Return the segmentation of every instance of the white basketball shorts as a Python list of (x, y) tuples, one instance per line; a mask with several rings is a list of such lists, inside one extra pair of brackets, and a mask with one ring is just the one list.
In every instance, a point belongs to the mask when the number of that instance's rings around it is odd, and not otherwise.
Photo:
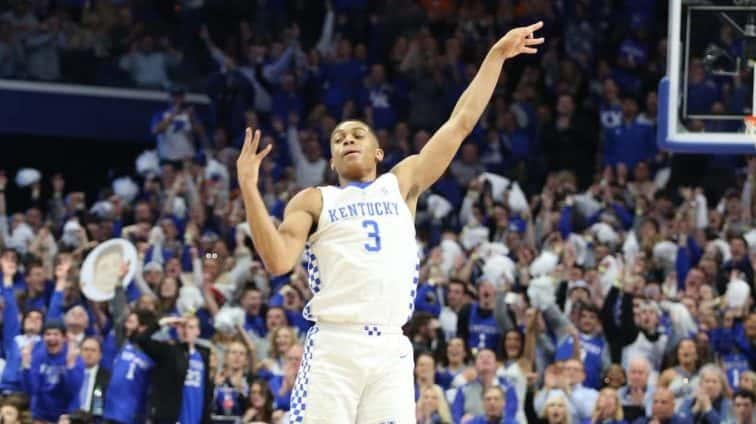
[(413, 375), (414, 363), (412, 344), (402, 333), (400, 328), (389, 328), (373, 325), (351, 325), (318, 323), (307, 332), (302, 361), (292, 393), (289, 423), (319, 424), (323, 423), (334, 424), (415, 424), (415, 400)]

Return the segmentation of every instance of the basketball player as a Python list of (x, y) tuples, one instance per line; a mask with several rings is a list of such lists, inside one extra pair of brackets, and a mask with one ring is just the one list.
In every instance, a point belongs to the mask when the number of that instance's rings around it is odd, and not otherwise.
[(377, 166), (384, 154), (370, 128), (361, 121), (344, 121), (331, 134), (331, 168), (338, 173), (340, 185), (305, 189), (294, 196), (287, 205), (282, 223), (276, 228), (267, 211), (258, 188), (259, 169), (262, 161), (271, 150), (271, 144), (257, 153), (261, 132), (247, 130), (244, 145), (237, 163), (238, 177), (254, 244), (268, 270), (276, 276), (290, 271), (305, 253), (310, 285), (314, 295), (302, 314), (316, 323), (306, 335), (303, 358), (291, 397), (290, 423), (415, 423), (412, 345), (402, 334), (401, 327), (412, 315), (419, 268), (414, 225), (414, 215), (418, 197), (445, 172), (461, 144), (476, 124), (490, 99), (505, 61), (523, 53), (531, 55), (544, 40), (533, 35), (543, 25), (539, 23), (511, 30), (490, 49), (471, 83), (458, 101), (450, 117), (432, 137), (418, 154), (406, 158), (385, 175), (377, 176)]

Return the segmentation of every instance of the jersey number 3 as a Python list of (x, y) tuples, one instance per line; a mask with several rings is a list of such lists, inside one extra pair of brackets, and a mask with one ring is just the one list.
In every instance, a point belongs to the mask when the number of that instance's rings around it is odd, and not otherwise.
[(370, 243), (366, 243), (363, 245), (366, 250), (370, 252), (376, 252), (381, 250), (381, 239), (377, 222), (370, 220), (366, 220), (362, 222), (362, 227), (368, 229), (367, 236), (371, 239)]

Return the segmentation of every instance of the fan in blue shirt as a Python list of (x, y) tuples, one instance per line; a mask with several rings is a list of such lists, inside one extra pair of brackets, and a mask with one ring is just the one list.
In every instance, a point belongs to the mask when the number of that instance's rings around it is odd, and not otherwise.
[(2, 313), (3, 323), (3, 347), (6, 363), (0, 378), (0, 390), (4, 393), (17, 393), (22, 392), (21, 376), (21, 351), (28, 344), (33, 344), (39, 341), (43, 318), (41, 311), (32, 309), (27, 312), (23, 319), (23, 335), (20, 330), (19, 313), (12, 278), (14, 272), (10, 272), (16, 265), (3, 257), (3, 291), (4, 307)]
[(44, 343), (38, 343), (34, 346), (28, 344), (22, 352), (22, 382), (24, 391), (30, 395), (32, 419), (56, 423), (60, 415), (79, 409), (79, 393), (84, 377), (84, 363), (75, 344), (67, 344), (65, 340), (65, 329), (62, 323), (56, 320), (50, 320), (45, 325), (43, 336)]
[(503, 389), (499, 386), (491, 386), (485, 390), (483, 398), (484, 408), (484, 414), (476, 416), (468, 423), (471, 424), (515, 424), (517, 423), (516, 419), (504, 417), (504, 411), (506, 400), (506, 395)]
[(144, 423), (146, 416), (145, 406), (147, 398), (147, 390), (149, 386), (150, 371), (155, 363), (133, 342), (133, 338), (139, 333), (146, 330), (155, 320), (154, 313), (144, 310), (138, 310), (129, 314), (124, 324), (127, 339), (115, 359), (112, 370), (110, 382), (107, 391), (108, 395), (105, 399), (105, 403), (103, 417), (112, 422), (128, 424), (133, 423)]

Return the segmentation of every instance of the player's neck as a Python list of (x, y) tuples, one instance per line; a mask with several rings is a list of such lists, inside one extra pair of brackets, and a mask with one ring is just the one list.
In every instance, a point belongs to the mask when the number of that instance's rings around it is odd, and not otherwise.
[(357, 178), (348, 178), (339, 176), (339, 184), (341, 187), (345, 187), (351, 184), (354, 185), (360, 185), (370, 183), (374, 181), (377, 177), (376, 171), (372, 171), (361, 176)]

